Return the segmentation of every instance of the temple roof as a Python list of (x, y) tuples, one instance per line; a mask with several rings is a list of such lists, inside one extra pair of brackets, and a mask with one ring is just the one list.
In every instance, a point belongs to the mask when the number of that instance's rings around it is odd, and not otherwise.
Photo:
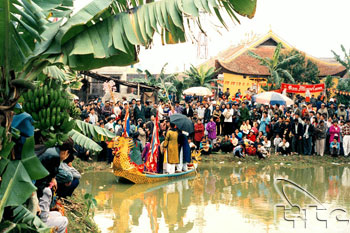
[[(295, 48), (290, 45), (271, 31), (269, 33), (262, 37), (246, 45), (232, 46), (221, 52), (215, 57), (207, 61), (205, 64), (209, 66), (218, 68), (220, 67), (229, 72), (246, 75), (259, 76), (266, 76), (270, 75), (268, 69), (264, 66), (262, 66), (258, 60), (248, 55), (248, 51), (252, 51), (262, 57), (268, 57), (272, 58), (277, 44), (280, 42), (282, 43), (282, 53), (288, 52)], [(300, 52), (308, 59), (309, 59), (317, 65), (320, 72), (318, 77), (324, 77), (328, 75), (343, 77), (346, 73), (346, 68), (332, 59), (322, 59), (313, 57), (298, 50)]]

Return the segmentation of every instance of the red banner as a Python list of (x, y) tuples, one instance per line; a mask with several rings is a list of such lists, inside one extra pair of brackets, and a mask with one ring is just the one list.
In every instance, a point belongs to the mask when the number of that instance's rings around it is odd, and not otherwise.
[(281, 88), (282, 92), (285, 88), (288, 94), (289, 93), (304, 93), (308, 90), (311, 92), (309, 93), (317, 92), (321, 92), (325, 89), (325, 85), (324, 83), (312, 85), (303, 85), (289, 84), (283, 83), (281, 84)]

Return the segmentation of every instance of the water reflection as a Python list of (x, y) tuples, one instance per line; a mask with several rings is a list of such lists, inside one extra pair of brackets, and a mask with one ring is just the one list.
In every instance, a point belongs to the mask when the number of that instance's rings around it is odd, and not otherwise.
[[(330, 207), (341, 207), (350, 212), (350, 171), (349, 167), (335, 166), (305, 168), (274, 166), (241, 166), (230, 164), (203, 163), (200, 167), (200, 171), (195, 178), (182, 180), (170, 183), (163, 183), (140, 185), (134, 185), (116, 184), (113, 174), (104, 172), (84, 174), (81, 184), (82, 190), (93, 194), (98, 202), (98, 206), (95, 215), (95, 219), (103, 232), (239, 232), (295, 232), (291, 224), (283, 220), (283, 213), (274, 211), (274, 205), (283, 201), (274, 188), (274, 178), (283, 177), (297, 183), (314, 195), (322, 203)], [(290, 189), (287, 194), (292, 203), (296, 203), (301, 206), (312, 204), (312, 199), (297, 190)], [(307, 232), (334, 232), (334, 229), (318, 228), (322, 226), (310, 226), (302, 231)]]

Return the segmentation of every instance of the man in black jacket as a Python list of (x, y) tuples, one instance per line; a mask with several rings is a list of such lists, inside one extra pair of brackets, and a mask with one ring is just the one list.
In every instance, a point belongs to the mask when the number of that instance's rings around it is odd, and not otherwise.
[(272, 142), (274, 138), (275, 138), (277, 134), (279, 135), (283, 135), (285, 128), (285, 123), (284, 125), (282, 117), (278, 117), (278, 118), (277, 122), (273, 125), (272, 124), (273, 138), (271, 140)]
[(299, 115), (298, 113), (295, 113), (295, 118), (293, 123), (292, 124), (292, 132), (293, 136), (292, 141), (292, 150), (294, 153), (301, 154), (303, 153), (302, 141), (304, 133), (304, 131), (303, 124), (300, 122)]
[(142, 122), (146, 122), (145, 115), (145, 108), (141, 103), (140, 99), (137, 99), (136, 102), (136, 106), (134, 108), (134, 118), (136, 122), (138, 119), (142, 119)]
[(190, 118), (194, 117), (193, 116), (193, 111), (191, 107), (190, 107), (188, 103), (186, 103), (186, 106), (183, 110), (182, 114)]
[(146, 121), (144, 122), (148, 122), (150, 119), (151, 115), (151, 111), (152, 107), (151, 109), (151, 104), (149, 100), (146, 100), (145, 105), (145, 117)]
[(312, 141), (314, 129), (314, 126), (311, 124), (310, 119), (311, 118), (307, 118), (305, 119), (304, 132), (303, 136), (304, 150), (304, 154), (307, 155), (311, 155), (312, 149)]

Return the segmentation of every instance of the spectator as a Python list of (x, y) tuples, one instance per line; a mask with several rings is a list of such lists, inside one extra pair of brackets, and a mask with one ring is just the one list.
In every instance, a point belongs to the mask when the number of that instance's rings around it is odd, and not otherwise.
[(332, 142), (335, 136), (336, 138), (337, 136), (338, 143), (339, 141), (340, 131), (340, 127), (338, 126), (338, 122), (337, 120), (333, 120), (333, 124), (330, 126), (329, 130), (330, 138), (330, 142)]
[(330, 144), (330, 153), (332, 157), (337, 157), (339, 155), (340, 149), (340, 143), (338, 142), (338, 138), (336, 137), (334, 137), (332, 142)]
[(146, 112), (145, 107), (141, 104), (141, 100), (139, 99), (136, 100), (136, 105), (134, 109), (134, 117), (136, 120), (141, 119), (142, 119), (142, 122), (146, 122), (145, 114)]
[(291, 128), (292, 128), (292, 136), (293, 134), (292, 143), (292, 151), (297, 154), (301, 155), (303, 152), (302, 142), (304, 131), (302, 123), (299, 120), (299, 114), (295, 114), (295, 118)]
[(245, 157), (244, 152), (243, 144), (239, 144), (239, 145), (235, 147), (233, 151), (233, 155), (239, 157), (239, 158), (243, 158)]
[(224, 130), (224, 135), (231, 135), (231, 134), (233, 130), (233, 123), (232, 125), (233, 118), (232, 120), (233, 113), (233, 109), (229, 107), (231, 106), (228, 104), (227, 104), (225, 109), (223, 113), (224, 117), (224, 127), (223, 132)]
[(343, 140), (343, 144), (344, 156), (347, 157), (349, 155), (350, 151), (350, 120), (346, 120), (346, 124), (343, 126), (342, 130)]
[(287, 141), (284, 137), (278, 146), (278, 149), (280, 153), (284, 156), (290, 155), (289, 154), (289, 149), (290, 145), (288, 141)]
[(310, 121), (310, 118), (306, 118), (304, 128), (303, 140), (304, 146), (304, 154), (307, 155), (311, 155), (312, 149), (312, 140), (314, 129), (314, 128)]
[(199, 118), (197, 121), (197, 124), (195, 124), (194, 129), (194, 141), (198, 149), (200, 147), (200, 143), (202, 140), (204, 136), (204, 126), (201, 120)]
[(322, 156), (324, 155), (325, 147), (326, 136), (327, 132), (327, 128), (325, 125), (323, 120), (321, 120), (317, 126), (315, 130), (316, 138), (316, 154)]
[(206, 129), (208, 133), (208, 137), (211, 143), (212, 146), (215, 143), (217, 135), (216, 130), (216, 124), (213, 117), (211, 117), (209, 122), (208, 123), (206, 127)]

